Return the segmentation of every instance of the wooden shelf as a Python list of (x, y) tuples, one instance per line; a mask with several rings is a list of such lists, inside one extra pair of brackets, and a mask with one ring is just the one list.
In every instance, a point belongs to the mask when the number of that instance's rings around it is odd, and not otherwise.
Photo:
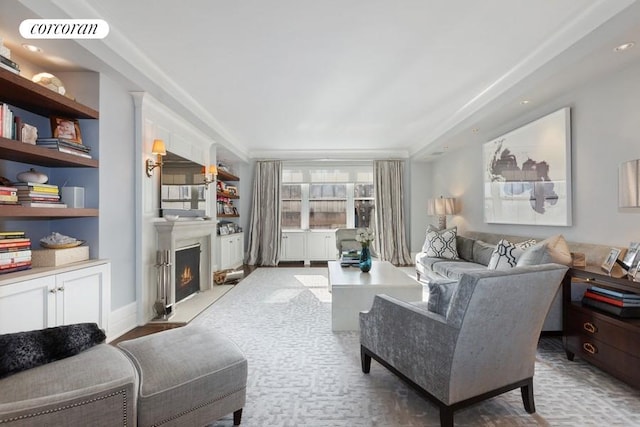
[(217, 191), (216, 195), (219, 197), (222, 197), (232, 199), (239, 199), (239, 196), (237, 195), (232, 195), (224, 193)]
[(99, 113), (95, 110), (57, 93), (26, 78), (4, 69), (0, 68), (0, 102), (4, 102), (15, 106), (38, 114), (44, 116), (58, 115), (72, 118), (76, 118), (99, 119)]
[(224, 181), (238, 181), (241, 179), (240, 178), (228, 172), (218, 169), (217, 174), (217, 180)]
[(98, 160), (85, 158), (80, 156), (60, 152), (55, 150), (0, 137), (0, 158), (2, 159), (48, 167), (82, 167), (97, 168), (99, 164)]
[(0, 217), (27, 218), (60, 218), (83, 217), (95, 217), (99, 216), (99, 210), (90, 208), (55, 208), (33, 207), (27, 207), (16, 205), (0, 205)]

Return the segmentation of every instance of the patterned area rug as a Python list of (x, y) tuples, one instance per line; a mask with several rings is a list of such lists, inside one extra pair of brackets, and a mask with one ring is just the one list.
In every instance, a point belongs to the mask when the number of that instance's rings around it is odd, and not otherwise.
[[(327, 290), (327, 268), (258, 268), (192, 322), (217, 329), (232, 338), (245, 352), (249, 365), (247, 403), (243, 412), (242, 427), (339, 427), (343, 426), (382, 427), (439, 426), (439, 415), (436, 406), (425, 400), (374, 360), (369, 375), (362, 374), (360, 367), (358, 332), (332, 333), (330, 325), (330, 311), (331, 297)], [(640, 392), (611, 377), (576, 357), (574, 363), (566, 360), (560, 339), (548, 337), (541, 340), (538, 351), (534, 389), (537, 413), (530, 415), (525, 412), (519, 390), (512, 391), (455, 413), (455, 426), (640, 426)], [(215, 423), (214, 427), (228, 427), (234, 425), (230, 415)]]

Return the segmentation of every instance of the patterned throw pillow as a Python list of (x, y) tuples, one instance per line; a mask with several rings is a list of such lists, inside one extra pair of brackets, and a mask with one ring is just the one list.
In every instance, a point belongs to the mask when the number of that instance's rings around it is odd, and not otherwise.
[(443, 230), (435, 230), (430, 227), (427, 231), (425, 241), (422, 250), (428, 257), (432, 257), (450, 259), (458, 259), (456, 244), (457, 227)]
[(487, 269), (503, 270), (515, 267), (520, 257), (524, 252), (525, 249), (536, 244), (536, 240), (530, 239), (517, 244), (515, 244), (504, 239), (501, 239), (498, 243), (491, 257), (491, 259), (488, 265)]

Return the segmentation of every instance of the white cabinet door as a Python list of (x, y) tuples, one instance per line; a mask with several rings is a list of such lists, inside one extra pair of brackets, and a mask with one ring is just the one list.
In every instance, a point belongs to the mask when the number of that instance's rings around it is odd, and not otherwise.
[(40, 329), (74, 323), (93, 322), (106, 331), (108, 330), (108, 318), (110, 310), (110, 263), (99, 265), (36, 278), (0, 286), (0, 333), (7, 333)]
[(307, 246), (308, 260), (313, 261), (322, 261), (335, 260), (336, 258), (337, 250), (335, 246), (335, 232), (331, 231), (323, 232), (313, 231), (308, 233)]
[(231, 268), (232, 260), (232, 249), (233, 241), (231, 236), (218, 236), (219, 245), (219, 249), (220, 269), (222, 270), (226, 269)]
[(221, 270), (240, 267), (243, 263), (244, 251), (244, 240), (243, 233), (236, 233), (230, 235), (222, 236), (218, 236), (219, 248), (219, 265)]
[(242, 265), (244, 261), (244, 240), (243, 233), (238, 233), (234, 235), (233, 255), (234, 254), (233, 258), (233, 262), (234, 268)]
[(89, 322), (97, 323), (99, 327), (106, 330), (108, 325), (108, 316), (110, 305), (110, 293), (109, 289), (110, 277), (109, 263), (97, 266), (62, 273), (56, 276), (56, 324), (61, 325)]
[(304, 261), (306, 258), (306, 232), (282, 232), (282, 238), (280, 260), (283, 261)]
[(55, 280), (53, 276), (18, 282), (0, 287), (0, 334), (19, 332), (46, 328), (55, 325)]

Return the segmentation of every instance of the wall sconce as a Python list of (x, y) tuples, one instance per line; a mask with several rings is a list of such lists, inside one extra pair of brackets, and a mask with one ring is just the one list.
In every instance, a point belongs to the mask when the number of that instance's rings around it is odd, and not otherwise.
[(446, 229), (446, 215), (451, 215), (456, 213), (455, 204), (455, 198), (443, 198), (442, 196), (439, 198), (429, 199), (427, 205), (427, 214), (433, 216), (438, 215), (439, 227), (441, 229)]
[(151, 159), (146, 159), (146, 173), (148, 177), (152, 177), (154, 169), (160, 166), (162, 166), (161, 157), (166, 155), (166, 149), (163, 140), (159, 139), (155, 139), (153, 143), (152, 150), (152, 154), (156, 154), (158, 159), (156, 163)]
[(619, 166), (619, 207), (623, 208), (628, 207), (640, 207), (640, 160), (634, 160), (630, 161), (624, 162)]
[(214, 165), (210, 165), (207, 172), (207, 168), (205, 167), (202, 168), (203, 180), (203, 184), (204, 182), (205, 189), (208, 189), (209, 184), (213, 183), (216, 181), (217, 171), (217, 167)]

